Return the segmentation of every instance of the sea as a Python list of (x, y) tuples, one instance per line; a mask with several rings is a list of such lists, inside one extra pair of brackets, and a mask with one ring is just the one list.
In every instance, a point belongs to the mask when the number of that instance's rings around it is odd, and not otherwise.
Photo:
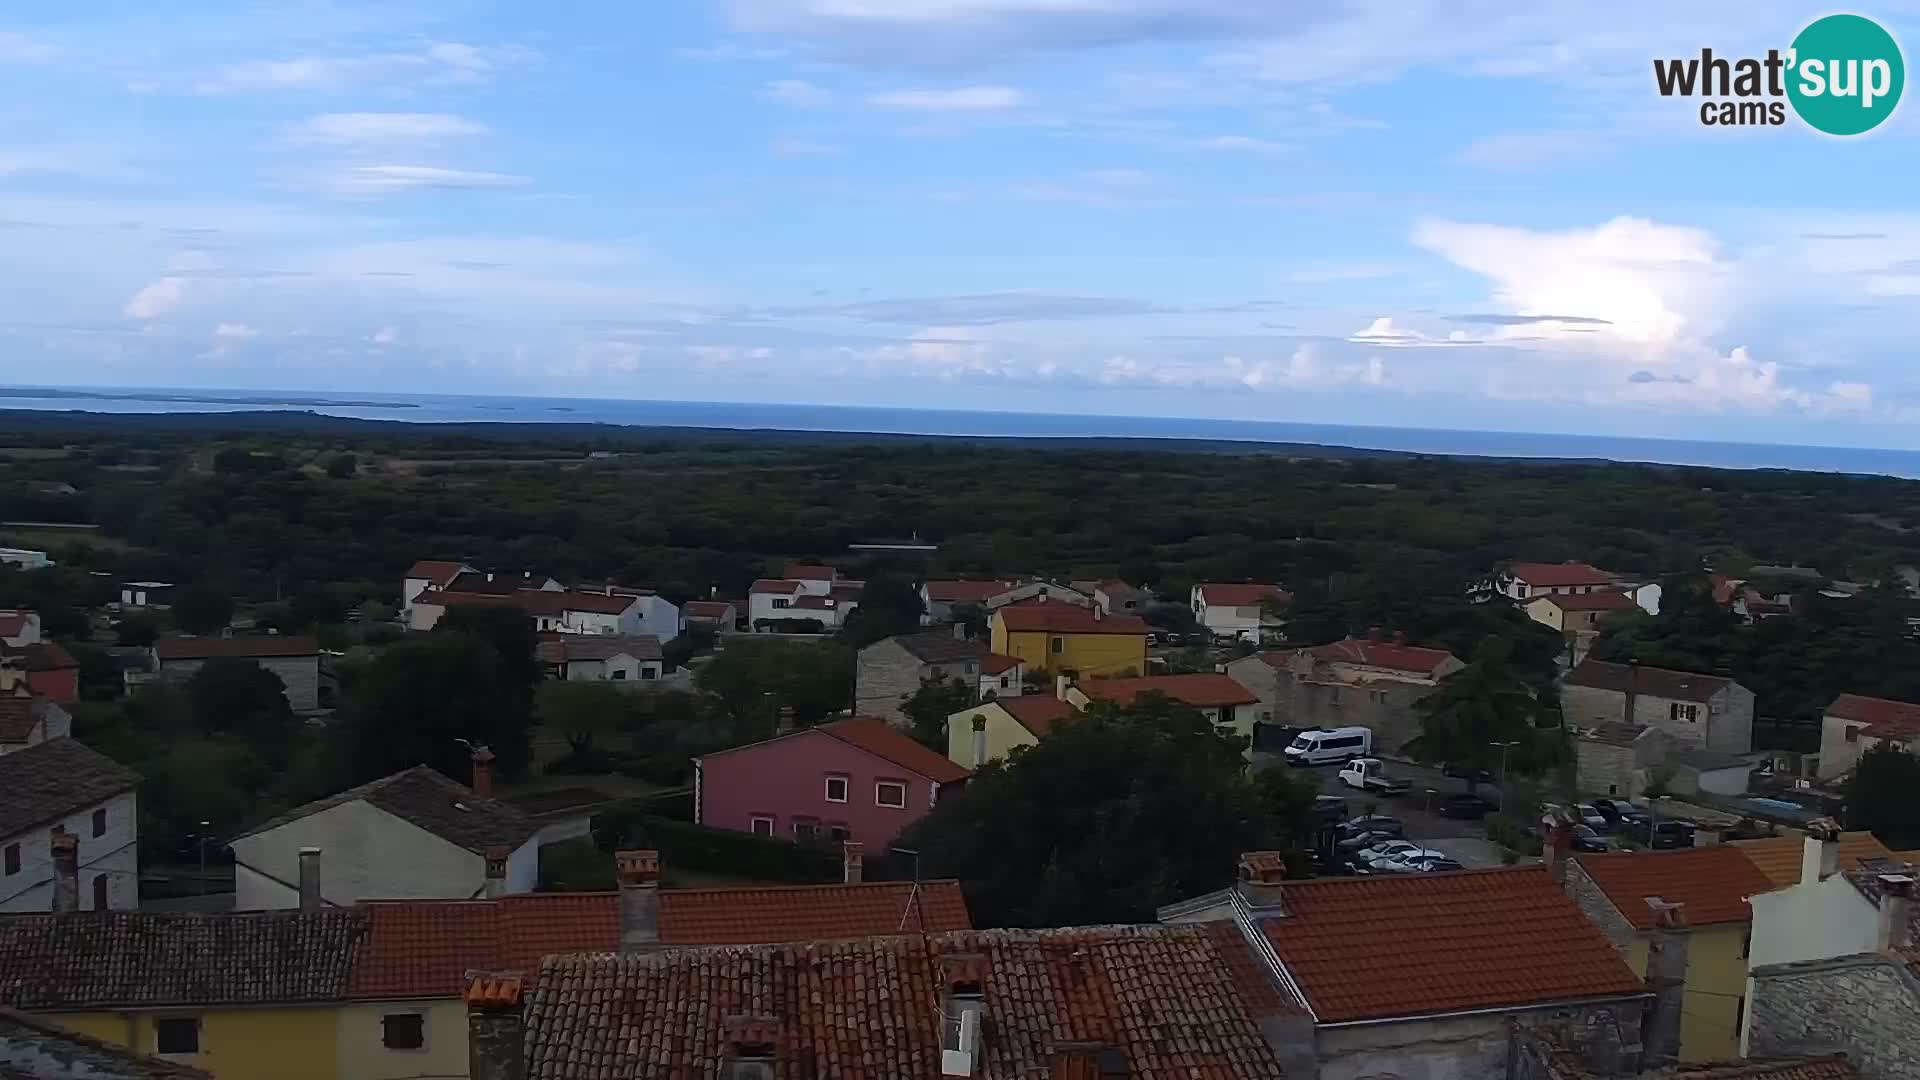
[(1627, 437), (1186, 418), (889, 408), (856, 406), (378, 393), (333, 394), (300, 392), (132, 388), (0, 387), (0, 408), (105, 413), (202, 413), (285, 410), (354, 418), (426, 423), (597, 423), (629, 426), (1027, 438), (1124, 438), (1312, 445), (1437, 455), (1510, 459), (1596, 460), (1737, 469), (1778, 469), (1920, 478), (1920, 451)]

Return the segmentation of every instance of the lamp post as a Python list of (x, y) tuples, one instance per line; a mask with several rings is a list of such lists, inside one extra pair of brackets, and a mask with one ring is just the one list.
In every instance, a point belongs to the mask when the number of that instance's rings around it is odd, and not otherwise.
[(197, 892), (202, 896), (206, 895), (207, 883), (207, 832), (210, 828), (210, 821), (204, 820), (199, 822), (200, 832), (196, 838), (196, 844), (198, 851), (200, 868)]
[(1488, 745), (1499, 747), (1501, 752), (1498, 780), (1499, 802), (1499, 809), (1503, 814), (1505, 809), (1507, 762), (1508, 752), (1512, 747), (1519, 745), (1519, 741), (1513, 741), (1495, 742)]

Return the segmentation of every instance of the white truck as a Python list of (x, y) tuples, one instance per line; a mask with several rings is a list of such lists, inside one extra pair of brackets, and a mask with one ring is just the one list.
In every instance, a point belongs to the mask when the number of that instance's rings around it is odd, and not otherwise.
[(1411, 788), (1411, 781), (1403, 778), (1394, 778), (1387, 775), (1381, 761), (1375, 758), (1356, 758), (1338, 772), (1339, 780), (1348, 787), (1358, 789), (1384, 797), (1395, 797), (1405, 793)]

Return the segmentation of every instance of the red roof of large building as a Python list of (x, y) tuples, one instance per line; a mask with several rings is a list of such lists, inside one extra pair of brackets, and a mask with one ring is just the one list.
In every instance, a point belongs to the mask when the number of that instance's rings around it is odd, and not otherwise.
[(1748, 922), (1751, 917), (1746, 898), (1776, 888), (1774, 882), (1740, 849), (1724, 845), (1665, 851), (1620, 852), (1577, 856), (1577, 863), (1635, 929), (1653, 929), (1657, 920), (1646, 898), (1655, 896), (1669, 903), (1684, 904), (1687, 924), (1695, 926)]
[(951, 783), (966, 779), (970, 772), (943, 755), (910, 738), (884, 719), (877, 717), (860, 717), (821, 725), (816, 729), (938, 783)]
[(1099, 615), (1096, 609), (1057, 601), (1011, 605), (995, 611), (994, 618), (1000, 620), (1009, 632), (1037, 632), (1067, 634), (1135, 634), (1145, 636), (1149, 631), (1148, 624), (1140, 617), (1125, 615)]
[(406, 572), (405, 577), (411, 579), (424, 579), (438, 585), (445, 585), (465, 570), (465, 564), (455, 561), (433, 560), (422, 560), (417, 562)]
[(1412, 646), (1403, 643), (1356, 638), (1347, 639), (1304, 650), (1317, 659), (1413, 672), (1431, 676), (1441, 665), (1456, 658), (1446, 650)]
[(754, 594), (793, 595), (801, 589), (801, 585), (798, 581), (783, 579), (757, 579), (752, 583), (749, 592)]
[(1539, 601), (1551, 603), (1565, 611), (1615, 611), (1635, 609), (1638, 605), (1629, 597), (1623, 593), (1608, 590), (1574, 594), (1543, 594), (1530, 599), (1529, 603)]
[(1400, 874), (1287, 882), (1284, 886), (1285, 916), (1263, 918), (1259, 924), (1319, 1022), (1330, 1023), (1545, 1004), (1644, 993), (1645, 988), (1606, 939), (1542, 866), (1425, 874)]
[(923, 583), (928, 597), (931, 601), (943, 603), (981, 603), (990, 597), (1006, 591), (1019, 583), (1009, 579), (988, 580), (930, 580)]
[(685, 614), (692, 617), (709, 618), (724, 618), (733, 613), (735, 606), (732, 602), (712, 600), (704, 601), (687, 601), (684, 607)]
[(987, 653), (981, 657), (981, 672), (986, 675), (998, 675), (1017, 667), (1025, 662), (1020, 658), (1001, 654)]
[[(365, 904), (370, 930), (356, 957), (348, 993), (355, 997), (454, 997), (460, 994), (465, 972), (473, 969), (538, 971), (543, 956), (562, 953), (619, 951), (620, 943), (619, 895), (605, 892), (526, 894), (490, 900), (371, 901)], [(658, 893), (658, 933), (661, 946), (739, 945), (856, 938), (919, 931), (922, 918), (929, 933), (971, 929), (971, 921), (958, 883), (951, 880), (924, 881), (916, 899), (910, 882), (685, 889), (661, 889)]]
[(1868, 725), (1864, 733), (1872, 737), (1904, 739), (1920, 736), (1920, 704), (1851, 694), (1841, 694), (1825, 709), (1825, 714)]
[(1256, 703), (1259, 698), (1227, 674), (1212, 672), (1144, 677), (1090, 680), (1079, 686), (1088, 697), (1129, 706), (1141, 695), (1160, 692), (1170, 699), (1199, 708), (1212, 708)]
[(1283, 605), (1291, 602), (1292, 595), (1274, 584), (1204, 583), (1198, 586), (1203, 603), (1213, 606), (1237, 607), (1262, 605), (1270, 600)]
[(831, 567), (822, 565), (791, 562), (784, 567), (783, 577), (792, 580), (835, 581), (836, 571)]
[(1536, 587), (1569, 587), (1587, 585), (1611, 584), (1615, 579), (1614, 575), (1583, 562), (1570, 561), (1561, 563), (1519, 562), (1508, 563), (1505, 568), (1515, 579)]
[(1071, 704), (1051, 694), (1039, 695), (1023, 695), (996, 699), (996, 703), (1037, 738), (1045, 737), (1059, 721), (1075, 716), (1077, 712)]
[(319, 651), (317, 639), (307, 636), (259, 636), (219, 638), (173, 638), (156, 641), (153, 647), (160, 660), (193, 660), (229, 657), (234, 658), (291, 658), (317, 656)]

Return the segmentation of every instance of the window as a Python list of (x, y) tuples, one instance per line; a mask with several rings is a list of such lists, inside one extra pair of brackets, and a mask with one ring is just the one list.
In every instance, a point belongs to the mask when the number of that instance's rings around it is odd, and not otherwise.
[(1064, 649), (1064, 639), (1059, 637), (1053, 637), (1050, 642), (1050, 650), (1052, 654), (1059, 655), (1063, 653)]
[(750, 817), (750, 830), (754, 835), (767, 836), (771, 837), (775, 830), (775, 820), (772, 816), (756, 815)]
[(843, 841), (849, 838), (850, 834), (849, 828), (843, 823), (836, 823), (828, 826), (827, 831), (829, 837), (836, 842)]
[(825, 778), (825, 798), (827, 802), (844, 803), (848, 802), (849, 779), (845, 776), (832, 775)]
[(1010, 676), (1002, 675), (999, 679), (999, 686), (1004, 689), (1010, 687)]
[(92, 910), (99, 911), (107, 910), (110, 906), (109, 899), (109, 883), (107, 873), (95, 874), (91, 881), (92, 901)]
[(1859, 732), (1864, 729), (1850, 725), (1845, 727), (1845, 741), (1851, 743), (1858, 742)]
[(422, 1014), (413, 1012), (385, 1014), (382, 1019), (382, 1040), (384, 1048), (396, 1050), (418, 1050), (424, 1047), (424, 1027)]
[(104, 836), (107, 830), (107, 812), (105, 808), (100, 808), (93, 811), (91, 821), (91, 835), (96, 838)]
[(783, 609), (790, 607), (790, 600), (785, 598), (775, 598), (772, 602), (772, 607), (776, 609)]
[(627, 676), (625, 669), (614, 669), (611, 674), (611, 679), (616, 680), (625, 680)]
[(1332, 686), (1329, 690), (1329, 703), (1333, 706), (1339, 706), (1341, 702), (1340, 688)]
[(1529, 586), (1525, 583), (1521, 582), (1517, 582), (1515, 588), (1517, 597), (1523, 598), (1528, 595)]
[(965, 665), (965, 673), (970, 676), (977, 675), (977, 667), (974, 663), (970, 662)]
[(173, 1054), (196, 1054), (200, 1052), (200, 1020), (193, 1017), (168, 1017), (155, 1020), (156, 1053), (164, 1055)]
[(643, 681), (648, 680), (652, 680), (657, 677), (657, 673), (655, 669), (650, 667), (641, 668), (641, 678)]
[(1682, 720), (1690, 722), (1696, 722), (1698, 707), (1690, 704), (1684, 705), (1675, 703), (1670, 705), (1670, 718), (1677, 721)]
[(4, 874), (10, 876), (20, 873), (21, 857), (20, 844), (9, 844), (4, 850)]
[(819, 823), (817, 819), (811, 818), (796, 818), (793, 823), (793, 831), (796, 839), (812, 839), (819, 834)]
[(885, 807), (902, 808), (906, 807), (907, 786), (904, 782), (892, 781), (877, 781), (875, 791), (875, 801), (877, 805)]

